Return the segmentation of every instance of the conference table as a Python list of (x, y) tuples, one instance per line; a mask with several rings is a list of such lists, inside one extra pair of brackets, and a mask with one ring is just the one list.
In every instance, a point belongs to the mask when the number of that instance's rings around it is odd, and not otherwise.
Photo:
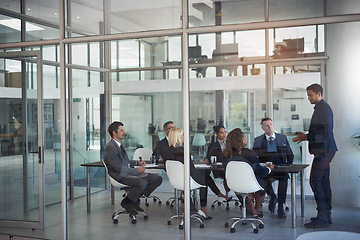
[[(279, 172), (284, 173), (289, 173), (291, 176), (291, 213), (292, 227), (296, 229), (296, 216), (297, 218), (296, 211), (296, 174), (300, 174), (300, 178), (301, 204), (301, 217), (304, 217), (305, 198), (304, 187), (304, 169), (310, 165), (308, 164), (292, 164), (288, 165), (283, 165), (275, 166), (273, 170), (274, 173)], [(86, 185), (87, 207), (87, 212), (91, 212), (91, 201), (90, 168), (93, 167), (104, 167), (102, 161), (96, 161), (98, 162), (85, 163), (80, 165), (86, 167)], [(195, 167), (198, 169), (206, 169), (214, 171), (223, 171), (223, 167), (221, 163), (211, 165), (200, 163), (195, 163)], [(145, 168), (154, 169), (165, 169), (165, 166), (162, 164), (157, 165), (153, 164), (147, 164)], [(111, 204), (114, 205), (114, 188), (111, 184)]]

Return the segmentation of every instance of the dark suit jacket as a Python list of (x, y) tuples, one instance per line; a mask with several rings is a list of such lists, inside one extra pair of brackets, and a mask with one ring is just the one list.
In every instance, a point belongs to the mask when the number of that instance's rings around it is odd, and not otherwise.
[(248, 161), (253, 164), (259, 163), (259, 160), (255, 151), (251, 150), (247, 148), (243, 148), (241, 152), (241, 156), (245, 158)]
[(254, 143), (253, 150), (255, 150), (258, 156), (260, 162), (264, 163), (267, 162), (271, 161), (270, 159), (270, 155), (275, 154), (277, 154), (278, 159), (279, 158), (281, 162), (274, 162), (274, 165), (282, 164), (289, 163), (287, 164), (292, 164), (293, 163), (294, 155), (291, 149), (288, 141), (285, 135), (275, 133), (275, 141), (277, 148), (277, 153), (271, 153), (267, 152), (267, 142), (266, 138), (265, 133), (255, 138)]
[[(262, 176), (266, 176), (268, 175), (270, 170), (268, 168), (262, 167), (260, 165), (258, 161), (253, 163), (246, 159), (244, 158), (246, 157), (241, 156), (237, 153), (234, 153), (233, 157), (227, 160), (224, 164), (224, 171), (226, 171), (226, 167), (229, 162), (232, 161), (240, 161), (248, 163), (253, 169), (256, 177), (261, 186), (265, 189), (266, 189), (266, 185), (263, 179), (262, 180)], [(254, 158), (250, 158), (253, 160), (254, 160)], [(248, 156), (250, 156), (249, 154)]]
[(174, 156), (173, 156), (171, 151), (169, 150), (170, 148), (168, 141), (166, 137), (165, 137), (160, 141), (158, 141), (156, 146), (154, 150), (153, 151), (153, 156), (157, 156), (156, 157), (158, 160), (161, 156), (164, 160), (164, 164), (166, 160), (170, 159), (174, 159)]
[(124, 151), (123, 152), (116, 142), (112, 139), (107, 144), (105, 148), (104, 155), (104, 161), (108, 169), (108, 172), (111, 177), (120, 182), (123, 177), (127, 175), (137, 175), (137, 170), (133, 167), (136, 163), (136, 161), (129, 160), (129, 159), (127, 155)]
[(330, 152), (334, 151), (334, 152), (338, 150), (334, 139), (333, 132), (333, 113), (331, 107), (323, 99), (319, 103), (315, 104), (314, 111), (310, 123), (309, 132), (307, 135), (307, 139), (309, 142), (309, 152), (317, 156)]
[(214, 141), (216, 142), (213, 142), (209, 145), (206, 158), (210, 161), (211, 156), (215, 156), (217, 157), (216, 161), (218, 162), (222, 162), (227, 159), (223, 156), (222, 150), (220, 144), (218, 141)]

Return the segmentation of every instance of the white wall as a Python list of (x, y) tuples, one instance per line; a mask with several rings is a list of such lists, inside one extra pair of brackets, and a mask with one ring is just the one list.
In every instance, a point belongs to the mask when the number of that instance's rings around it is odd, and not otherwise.
[(359, 95), (360, 87), (359, 74), (360, 52), (360, 22), (354, 23), (332, 24), (327, 26), (327, 54), (329, 58), (326, 70), (327, 76), (327, 83), (325, 95), (326, 99), (332, 107), (334, 114), (334, 132), (337, 145), (339, 150), (336, 154), (331, 164), (331, 181), (333, 193), (333, 200), (334, 204), (360, 207), (360, 148), (355, 146), (351, 137), (355, 132), (360, 132), (360, 118)]

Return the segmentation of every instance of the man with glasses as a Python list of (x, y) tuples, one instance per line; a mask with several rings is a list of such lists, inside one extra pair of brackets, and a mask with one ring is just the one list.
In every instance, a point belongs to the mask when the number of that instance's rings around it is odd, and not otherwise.
[(158, 159), (160, 163), (164, 163), (165, 165), (165, 161), (169, 159), (174, 159), (174, 156), (173, 156), (171, 151), (169, 151), (170, 145), (169, 147), (168, 138), (169, 131), (173, 128), (175, 128), (173, 121), (168, 121), (164, 123), (163, 128), (164, 133), (165, 131), (166, 136), (160, 141), (158, 141), (152, 155), (156, 157), (157, 161)]

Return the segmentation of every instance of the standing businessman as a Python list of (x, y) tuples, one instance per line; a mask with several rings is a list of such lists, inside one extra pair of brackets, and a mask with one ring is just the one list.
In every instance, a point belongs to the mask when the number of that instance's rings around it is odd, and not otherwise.
[(309, 141), (309, 152), (314, 155), (310, 176), (310, 185), (314, 194), (315, 199), (317, 206), (317, 216), (312, 218), (310, 222), (303, 225), (307, 228), (313, 228), (324, 227), (332, 223), (331, 214), (332, 204), (331, 206), (332, 196), (329, 177), (330, 175), (330, 163), (334, 156), (336, 151), (338, 150), (333, 135), (333, 113), (331, 107), (323, 99), (323, 88), (318, 84), (312, 84), (306, 88), (308, 99), (311, 104), (315, 104), (314, 111), (310, 122), (309, 133), (306, 134), (301, 132), (297, 132), (298, 136), (292, 139), (293, 141), (298, 143), (307, 140)]

